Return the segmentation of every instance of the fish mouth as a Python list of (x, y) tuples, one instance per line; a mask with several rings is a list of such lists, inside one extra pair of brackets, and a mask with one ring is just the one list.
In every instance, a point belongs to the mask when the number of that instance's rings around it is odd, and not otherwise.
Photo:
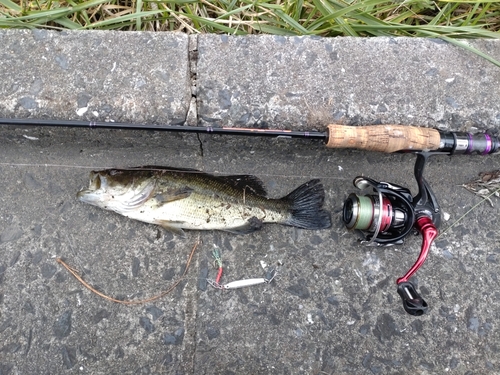
[(100, 176), (100, 174), (95, 172), (91, 172), (89, 184), (88, 188), (82, 188), (77, 194), (77, 199), (83, 202), (88, 203), (93, 203), (99, 200), (102, 192), (102, 188), (107, 184), (104, 177)]
[(93, 201), (96, 199), (90, 198), (95, 196), (94, 191), (87, 189), (81, 189), (77, 194), (77, 199), (83, 202), (89, 203), (91, 200)]

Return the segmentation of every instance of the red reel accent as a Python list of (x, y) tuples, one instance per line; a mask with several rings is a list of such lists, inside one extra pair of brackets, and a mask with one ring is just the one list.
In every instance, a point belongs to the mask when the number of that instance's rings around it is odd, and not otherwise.
[(438, 231), (431, 218), (427, 216), (422, 216), (416, 220), (415, 226), (417, 230), (421, 233), (423, 238), (422, 243), (420, 255), (415, 263), (403, 277), (397, 279), (397, 284), (404, 282), (408, 282), (409, 278), (422, 266), (425, 261), (429, 251), (431, 245), (433, 241), (438, 235)]
[(392, 205), (389, 199), (384, 196), (383, 195), (382, 201), (380, 204), (380, 211), (381, 219), (380, 232), (384, 232), (388, 230), (390, 228), (393, 218), (393, 212)]

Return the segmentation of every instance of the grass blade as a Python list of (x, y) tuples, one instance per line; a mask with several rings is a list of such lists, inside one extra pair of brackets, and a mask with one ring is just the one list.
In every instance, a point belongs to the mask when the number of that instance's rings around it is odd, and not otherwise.
[(499, 61), (488, 55), (482, 52), (476, 48), (471, 46), (467, 43), (466, 42), (444, 36), (441, 36), (440, 38), (454, 45), (458, 46), (467, 50), (485, 59), (491, 63), (498, 67), (500, 67), (500, 61)]
[(308, 30), (306, 29), (301, 25), (294, 19), (280, 10), (276, 10), (275, 13), (277, 15), (287, 24), (291, 26), (301, 34), (305, 35), (309, 34)]
[(114, 26), (112, 27), (117, 27), (124, 26), (121, 24), (128, 24), (129, 21), (137, 21), (137, 17), (141, 17), (145, 18), (156, 15), (162, 12), (162, 10), (152, 10), (150, 11), (146, 11), (135, 13), (127, 14), (122, 16), (111, 18), (101, 21), (96, 22), (87, 26), (83, 27), (83, 29), (91, 29), (105, 27)]
[(20, 13), (22, 10), (21, 6), (15, 3), (10, 0), (0, 0), (0, 4), (2, 5), (6, 8)]
[[(143, 2), (142, 0), (136, 0), (136, 15), (140, 14), (142, 10), (142, 6)], [(141, 18), (140, 16), (137, 16), (136, 21), (136, 28), (137, 30), (141, 30), (142, 29)]]

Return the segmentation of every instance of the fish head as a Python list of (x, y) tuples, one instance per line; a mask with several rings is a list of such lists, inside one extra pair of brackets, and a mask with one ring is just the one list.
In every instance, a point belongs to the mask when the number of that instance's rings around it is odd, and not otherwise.
[(83, 202), (106, 209), (122, 213), (135, 209), (143, 204), (150, 196), (154, 188), (154, 180), (149, 176), (142, 175), (136, 171), (113, 169), (94, 171), (90, 172), (89, 184), (88, 188), (84, 188), (77, 193), (77, 198)]

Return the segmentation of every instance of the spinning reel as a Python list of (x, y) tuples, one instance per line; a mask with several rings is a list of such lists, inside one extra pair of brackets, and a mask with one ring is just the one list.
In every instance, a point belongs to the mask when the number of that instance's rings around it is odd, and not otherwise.
[(358, 176), (353, 181), (355, 187), (361, 190), (371, 189), (369, 193), (364, 195), (350, 194), (344, 203), (343, 212), (343, 220), (347, 228), (357, 230), (363, 236), (363, 242), (369, 245), (389, 246), (402, 243), (404, 239), (414, 228), (422, 235), (423, 239), (420, 253), (417, 260), (404, 276), (397, 279), (398, 293), (402, 299), (405, 311), (411, 315), (420, 316), (426, 312), (428, 305), (418, 293), (409, 279), (424, 263), (433, 240), (436, 238), (441, 220), (440, 210), (437, 200), (430, 187), (423, 177), (423, 171), (428, 157), (436, 153), (418, 152), (414, 170), (414, 175), (418, 185), (418, 194), (413, 198), (410, 190), (401, 186), (384, 182), (378, 182), (369, 178)]

